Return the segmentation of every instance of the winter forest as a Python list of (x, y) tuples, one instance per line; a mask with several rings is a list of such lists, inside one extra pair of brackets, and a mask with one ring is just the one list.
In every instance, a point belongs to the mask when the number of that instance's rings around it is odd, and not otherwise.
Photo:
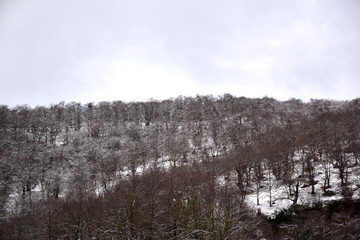
[(252, 99), (225, 94), (217, 97), (210, 95), (126, 103), (121, 101), (82, 104), (74, 102), (32, 107), (25, 105), (14, 107), (0, 106), (0, 239), (148, 239), (207, 239), (211, 240), (240, 239), (360, 239), (360, 98), (349, 101), (321, 100), (302, 101), (297, 99), (279, 101), (268, 97)]

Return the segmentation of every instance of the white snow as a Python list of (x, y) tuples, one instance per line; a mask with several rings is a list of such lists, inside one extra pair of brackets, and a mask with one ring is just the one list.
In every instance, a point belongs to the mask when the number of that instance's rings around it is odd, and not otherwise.
[[(315, 166), (315, 180), (318, 181), (315, 187), (315, 194), (311, 194), (311, 186), (304, 186), (303, 178), (300, 183), (299, 192), (299, 196), (297, 204), (310, 207), (317, 203), (321, 203), (325, 204), (330, 201), (339, 200), (345, 198), (342, 194), (343, 188), (348, 188), (352, 190), (353, 194), (352, 198), (356, 199), (360, 198), (360, 166), (356, 166), (349, 168), (349, 177), (347, 186), (341, 186), (338, 170), (331, 165), (331, 171), (330, 182), (331, 188), (326, 189), (335, 193), (333, 196), (323, 196), (323, 190), (324, 176), (323, 167), (318, 161)], [(272, 187), (272, 204), (271, 208), (269, 202), (270, 201), (268, 183), (266, 179), (262, 182), (262, 186), (259, 196), (259, 205), (257, 205), (257, 195), (255, 189), (255, 183), (251, 183), (254, 185), (250, 188), (254, 191), (246, 195), (245, 202), (251, 209), (258, 211), (271, 218), (275, 216), (276, 212), (290, 207), (293, 203), (293, 196), (289, 196), (289, 190), (280, 180), (278, 181), (271, 175)], [(300, 164), (297, 164), (295, 172), (299, 173), (301, 168)], [(220, 184), (224, 182), (219, 179)]]

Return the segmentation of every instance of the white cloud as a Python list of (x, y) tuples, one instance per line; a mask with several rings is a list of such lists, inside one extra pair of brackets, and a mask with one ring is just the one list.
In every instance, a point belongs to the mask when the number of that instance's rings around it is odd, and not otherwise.
[(85, 101), (119, 100), (128, 101), (138, 100), (145, 101), (151, 98), (160, 99), (175, 97), (179, 95), (195, 95), (199, 89), (194, 82), (184, 71), (179, 68), (132, 59), (122, 59), (120, 60), (109, 60), (101, 62), (94, 61), (87, 63), (87, 66), (83, 66), (83, 69), (93, 69), (88, 76), (92, 78), (91, 82), (97, 82), (91, 89), (89, 89), (84, 97)]
[(105, 3), (94, 0), (62, 1), (27, 0), (0, 1), (0, 61), (1, 103), (13, 105), (27, 103), (33, 105), (61, 101), (96, 101), (117, 99), (130, 100), (145, 100), (149, 98), (165, 98), (180, 95), (210, 94), (217, 95), (227, 92), (252, 97), (259, 97), (266, 95), (277, 98), (295, 97), (304, 99), (309, 97), (350, 98), (359, 96), (354, 89), (359, 88), (359, 71), (360, 5), (358, 1), (307, 0), (281, 1), (256, 0), (252, 1), (166, 1), (120, 1), (110, 0)]

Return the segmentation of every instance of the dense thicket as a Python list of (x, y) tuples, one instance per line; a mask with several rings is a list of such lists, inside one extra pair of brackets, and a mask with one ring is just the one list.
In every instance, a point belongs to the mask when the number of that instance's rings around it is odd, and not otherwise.
[[(97, 104), (61, 103), (47, 107), (18, 106), (14, 108), (0, 105), (0, 236), (4, 239), (232, 239), (262, 238), (259, 218), (245, 209), (244, 198), (249, 192), (260, 191), (266, 180), (271, 204), (271, 175), (289, 188), (289, 197), (296, 205), (298, 201), (299, 184), (306, 183), (315, 191), (315, 186), (320, 183), (325, 194), (331, 185), (330, 169), (336, 168), (342, 186), (348, 186), (351, 169), (358, 164), (360, 149), (360, 100), (345, 101), (313, 100), (308, 103), (295, 99), (281, 102), (271, 98), (254, 99), (240, 98), (226, 94), (216, 98), (212, 96), (182, 97), (160, 101), (151, 100), (146, 102), (101, 102)], [(323, 169), (323, 182), (317, 183), (315, 167), (320, 162)]]

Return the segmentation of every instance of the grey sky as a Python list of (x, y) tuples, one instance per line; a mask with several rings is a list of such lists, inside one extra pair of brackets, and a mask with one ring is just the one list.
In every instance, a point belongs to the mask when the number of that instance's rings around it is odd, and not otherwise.
[(215, 96), (228, 92), (237, 96), (256, 97), (268, 96), (283, 100), (293, 97), (305, 100), (311, 98), (350, 99), (359, 97), (360, 83), (360, 0), (243, 0), (225, 1), (197, 0), (158, 0), (127, 1), (109, 0), (105, 1), (85, 0), (72, 1), (68, 0), (0, 0), (0, 104), (14, 106), (18, 104), (45, 105), (62, 101), (94, 102), (112, 100), (134, 100), (163, 99), (180, 95), (211, 94)]

